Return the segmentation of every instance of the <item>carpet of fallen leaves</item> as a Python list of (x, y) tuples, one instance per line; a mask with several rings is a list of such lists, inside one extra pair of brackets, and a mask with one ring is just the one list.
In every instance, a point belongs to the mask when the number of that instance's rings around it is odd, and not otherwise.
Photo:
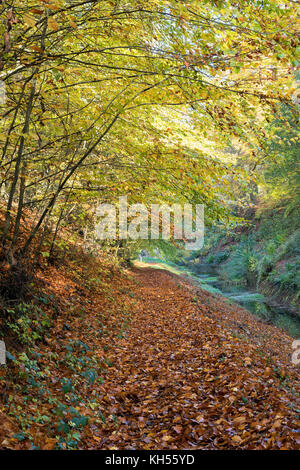
[[(291, 363), (292, 338), (276, 327), (263, 323), (241, 308), (226, 304), (224, 300), (197, 288), (184, 279), (161, 270), (138, 269), (122, 272), (110, 268), (91, 278), (91, 269), (81, 268), (71, 263), (63, 268), (50, 267), (40, 274), (40, 280), (59, 314), (53, 319), (53, 325), (44, 340), (26, 353), (29, 358), (37, 358), (33, 368), (18, 361), (9, 361), (6, 372), (7, 380), (2, 387), (0, 414), (0, 448), (21, 449), (35, 448), (42, 449), (68, 448), (97, 449), (299, 449), (299, 369)], [(33, 382), (27, 379), (31, 373), (35, 374)]]

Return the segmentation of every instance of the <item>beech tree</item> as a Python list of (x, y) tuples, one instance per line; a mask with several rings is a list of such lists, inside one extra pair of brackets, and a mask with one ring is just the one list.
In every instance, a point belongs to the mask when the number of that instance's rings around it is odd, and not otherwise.
[[(78, 224), (85, 223), (97, 201), (114, 201), (121, 194), (148, 204), (166, 200), (205, 202), (207, 219), (230, 217), (227, 203), (231, 196), (231, 180), (250, 175), (238, 175), (230, 160), (222, 157), (222, 150), (234, 141), (247, 147), (253, 166), (260, 159), (267, 137), (265, 124), (278, 109), (278, 105), (293, 106), (291, 85), (297, 65), (296, 7), (292, 2), (266, 1), (201, 1), (179, 2), (171, 0), (124, 1), (72, 0), (2, 0), (0, 32), (3, 43), (0, 65), (0, 78), (5, 85), (6, 101), (1, 106), (2, 119), (0, 172), (1, 176), (1, 202), (5, 218), (1, 239), (4, 259), (12, 266), (30, 255), (33, 241), (37, 239), (36, 250), (40, 249), (46, 227), (52, 227), (54, 243), (60, 225), (73, 214)], [(31, 227), (20, 241), (20, 227), (27, 219)]]

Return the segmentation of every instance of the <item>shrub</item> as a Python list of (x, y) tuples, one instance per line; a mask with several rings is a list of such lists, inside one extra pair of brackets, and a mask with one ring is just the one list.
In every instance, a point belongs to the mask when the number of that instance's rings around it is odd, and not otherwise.
[(20, 303), (12, 309), (8, 309), (6, 310), (9, 317), (9, 321), (7, 321), (6, 326), (15, 333), (20, 343), (25, 345), (34, 344), (38, 340), (43, 339), (45, 332), (50, 326), (51, 322), (47, 314), (41, 310), (42, 309), (35, 304)]

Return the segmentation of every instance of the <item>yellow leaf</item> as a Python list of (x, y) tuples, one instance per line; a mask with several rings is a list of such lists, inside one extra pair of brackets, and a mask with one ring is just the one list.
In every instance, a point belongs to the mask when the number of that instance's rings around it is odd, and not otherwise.
[(238, 425), (244, 423), (246, 420), (247, 419), (243, 416), (235, 418), (233, 422)]
[(45, 445), (41, 448), (44, 450), (53, 450), (56, 445), (57, 442), (55, 438), (49, 438), (45, 440), (47, 441), (46, 442)]
[(247, 366), (251, 365), (251, 358), (247, 357), (244, 359), (245, 366), (246, 364)]
[(43, 53), (43, 49), (40, 47), (36, 45), (32, 45), (34, 46), (31, 46), (31, 49), (38, 52)]
[(45, 6), (49, 9), (54, 10), (58, 10), (61, 8), (57, 5), (53, 4), (48, 4)]
[(240, 436), (236, 435), (235, 434), (232, 438), (232, 442), (237, 445), (238, 443), (239, 445), (242, 441), (242, 438)]
[(48, 25), (52, 30), (57, 31), (59, 26), (55, 19), (51, 18), (49, 18), (48, 23)]
[(29, 15), (24, 15), (24, 23), (31, 27), (34, 27), (35, 25), (35, 21), (33, 17)]
[(195, 418), (198, 423), (205, 421), (204, 420), (203, 416), (201, 414), (199, 415)]
[(268, 376), (271, 375), (272, 371), (273, 370), (269, 367), (266, 367), (265, 371), (264, 372), (264, 376)]

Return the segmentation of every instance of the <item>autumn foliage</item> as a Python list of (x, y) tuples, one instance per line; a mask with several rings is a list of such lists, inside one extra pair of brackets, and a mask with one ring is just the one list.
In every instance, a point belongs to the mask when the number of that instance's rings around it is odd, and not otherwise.
[[(222, 299), (202, 291), (180, 277), (149, 269), (124, 267), (124, 261), (135, 256), (142, 245), (120, 240), (98, 241), (95, 230), (98, 203), (116, 203), (120, 196), (128, 195), (128, 203), (159, 204), (205, 204), (205, 225), (223, 225), (230, 233), (241, 218), (241, 206), (253, 211), (259, 191), (268, 199), (285, 198), (286, 213), (298, 207), (292, 188), (296, 183), (296, 152), (299, 103), (296, 76), (299, 65), (296, 2), (269, 1), (189, 0), (26, 0), (0, 0), (0, 337), (7, 345), (7, 366), (0, 365), (0, 449), (296, 449), (299, 420), (297, 369), (291, 362), (291, 338), (281, 330), (261, 322), (237, 306), (227, 305)], [(283, 282), (295, 282), (287, 272), (279, 273)], [(271, 252), (276, 252), (278, 244), (269, 246)]]
[[(276, 327), (262, 323), (243, 309), (225, 304), (220, 298), (194, 287), (182, 278), (160, 270), (138, 268), (120, 271), (103, 259), (81, 258), (81, 268), (77, 259), (59, 268), (51, 267), (39, 273), (39, 298), (44, 310), (48, 310), (53, 324), (41, 341), (28, 351), (26, 358), (21, 350), (14, 352), (14, 359), (9, 360), (6, 372), (1, 368), (1, 447), (12, 449), (40, 448), (129, 449), (296, 449), (299, 443), (297, 439), (297, 368), (291, 364), (291, 338)], [(46, 302), (51, 298), (51, 306)]]

